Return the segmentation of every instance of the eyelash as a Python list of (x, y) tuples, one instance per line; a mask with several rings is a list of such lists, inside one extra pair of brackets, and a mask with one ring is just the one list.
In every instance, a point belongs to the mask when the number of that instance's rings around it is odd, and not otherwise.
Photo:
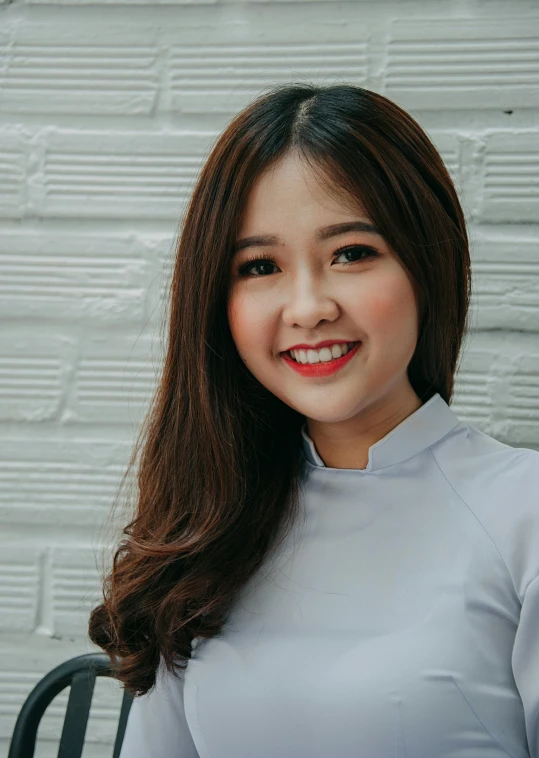
[[(237, 276), (241, 278), (264, 278), (265, 275), (252, 275), (246, 272), (255, 262), (262, 262), (269, 263), (276, 265), (274, 260), (266, 255), (262, 254), (252, 256), (249, 260), (242, 263), (237, 270)], [(378, 257), (379, 255), (378, 251), (371, 247), (363, 245), (347, 245), (336, 250), (333, 254), (333, 258), (337, 257), (341, 254), (353, 250), (359, 250), (367, 254), (361, 260)], [(350, 265), (360, 261), (348, 261), (341, 265)]]

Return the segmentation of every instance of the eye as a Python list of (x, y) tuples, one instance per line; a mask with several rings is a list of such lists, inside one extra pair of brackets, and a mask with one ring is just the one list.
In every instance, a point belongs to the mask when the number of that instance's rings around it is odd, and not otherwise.
[(261, 274), (256, 274), (250, 273), (250, 269), (255, 268), (261, 269), (267, 267), (276, 266), (274, 261), (266, 256), (260, 255), (255, 255), (240, 265), (237, 270), (237, 275), (240, 277), (246, 277), (253, 276), (255, 277), (262, 276), (273, 273), (271, 270)]
[(371, 259), (379, 256), (378, 251), (374, 248), (362, 245), (353, 245), (351, 246), (347, 246), (340, 248), (334, 252), (333, 257), (336, 258), (346, 255), (346, 256), (351, 255), (355, 260), (347, 260), (341, 262), (345, 265), (355, 263), (359, 260)]

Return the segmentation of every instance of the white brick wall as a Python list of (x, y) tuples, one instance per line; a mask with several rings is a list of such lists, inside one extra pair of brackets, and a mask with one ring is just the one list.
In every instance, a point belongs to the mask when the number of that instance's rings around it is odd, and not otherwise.
[[(205, 155), (224, 124), (256, 94), (276, 82), (305, 79), (316, 82), (348, 81), (380, 91), (405, 107), (422, 123), (440, 149), (458, 186), (470, 225), (474, 271), (473, 325), (458, 377), (455, 408), (460, 415), (506, 443), (539, 448), (539, 7), (534, 0), (373, 0), (267, 1), (183, 0), (0, 0), (0, 322), (0, 643), (0, 756), (4, 756), (22, 698), (43, 673), (65, 658), (94, 649), (85, 637), (88, 612), (98, 598), (97, 566), (103, 526), (152, 389), (159, 354), (159, 320), (178, 221)], [(99, 683), (84, 758), (108, 756), (120, 698), (114, 682)], [(66, 700), (65, 692), (55, 700), (41, 727), (38, 757), (54, 756)]]

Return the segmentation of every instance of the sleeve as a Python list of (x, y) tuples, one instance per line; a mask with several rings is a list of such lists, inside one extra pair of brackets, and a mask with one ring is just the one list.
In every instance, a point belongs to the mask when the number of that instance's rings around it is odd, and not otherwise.
[(515, 638), (512, 656), (512, 665), (515, 681), (523, 704), (528, 744), (531, 758), (539, 758), (539, 575), (531, 581), (526, 590), (522, 604), (520, 619)]
[(185, 717), (183, 691), (183, 671), (181, 679), (167, 671), (161, 659), (157, 674), (155, 687), (144, 695), (134, 698), (128, 717), (124, 738), (119, 758), (183, 758), (199, 758)]

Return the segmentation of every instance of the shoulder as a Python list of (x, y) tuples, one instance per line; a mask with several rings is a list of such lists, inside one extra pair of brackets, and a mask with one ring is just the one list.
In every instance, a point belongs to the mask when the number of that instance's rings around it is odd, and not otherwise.
[(512, 447), (481, 431), (471, 424), (461, 422), (450, 433), (431, 448), (436, 461), (443, 470), (451, 473), (454, 480), (468, 486), (486, 486), (489, 490), (501, 488), (503, 492), (514, 492), (523, 490), (522, 494), (532, 494), (524, 485), (534, 482), (539, 484), (539, 451), (523, 447)]
[(445, 438), (431, 449), (438, 468), (449, 485), (482, 525), (497, 547), (513, 577), (518, 592), (523, 594), (526, 586), (539, 572), (539, 452), (531, 449), (513, 447), (497, 440), (469, 424), (461, 423)]
[(539, 452), (532, 449), (513, 447), (499, 441), (470, 424), (460, 423), (453, 431), (431, 449), (439, 466), (447, 475), (451, 475), (452, 483), (480, 493), (489, 492), (492, 497), (497, 493), (505, 495), (518, 494), (525, 499), (537, 498), (539, 492), (531, 486), (539, 484)]

